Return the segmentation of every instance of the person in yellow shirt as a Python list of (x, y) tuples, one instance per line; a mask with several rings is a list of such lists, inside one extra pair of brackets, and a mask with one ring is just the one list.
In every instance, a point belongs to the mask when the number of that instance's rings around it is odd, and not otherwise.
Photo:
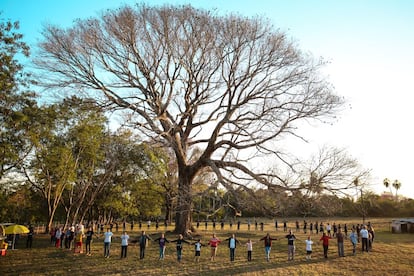
[(78, 228), (76, 233), (75, 236), (75, 253), (83, 253), (83, 232)]
[(5, 249), (6, 251), (8, 247), (8, 243), (6, 241), (2, 240), (1, 242), (0, 249)]
[(0, 255), (4, 255), (2, 256), (6, 255), (6, 251), (8, 247), (8, 244), (5, 240), (1, 240), (0, 245)]

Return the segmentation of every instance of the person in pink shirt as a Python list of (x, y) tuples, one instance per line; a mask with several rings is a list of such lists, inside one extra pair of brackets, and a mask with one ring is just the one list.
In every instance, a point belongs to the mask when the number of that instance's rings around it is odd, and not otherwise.
[(214, 233), (208, 244), (211, 248), (211, 260), (214, 261), (216, 256), (217, 250), (218, 245), (220, 244), (221, 240), (218, 239)]

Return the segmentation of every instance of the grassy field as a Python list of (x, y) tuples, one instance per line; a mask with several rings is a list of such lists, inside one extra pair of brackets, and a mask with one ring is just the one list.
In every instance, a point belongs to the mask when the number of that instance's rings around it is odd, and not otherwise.
[[(345, 257), (339, 258), (337, 253), (336, 240), (331, 240), (328, 259), (323, 258), (322, 245), (318, 243), (320, 235), (312, 234), (311, 236), (314, 241), (312, 260), (305, 260), (305, 240), (307, 236), (301, 231), (295, 234), (298, 239), (296, 243), (296, 255), (294, 261), (287, 261), (287, 242), (282, 227), (277, 232), (272, 221), (265, 221), (264, 231), (256, 231), (253, 224), (249, 232), (244, 221), (239, 232), (235, 224), (231, 230), (227, 223), (222, 231), (218, 224), (215, 231), (219, 239), (225, 240), (234, 232), (243, 245), (236, 248), (236, 261), (230, 262), (229, 258), (229, 251), (226, 243), (219, 245), (218, 256), (214, 262), (210, 261), (210, 252), (208, 247), (202, 247), (200, 263), (195, 263), (193, 246), (184, 244), (183, 259), (181, 263), (176, 262), (175, 244), (167, 244), (166, 257), (164, 261), (158, 261), (158, 245), (152, 241), (146, 252), (145, 260), (138, 259), (139, 249), (136, 244), (130, 245), (128, 249), (128, 257), (120, 260), (120, 232), (115, 234), (111, 247), (111, 257), (107, 259), (103, 257), (103, 240), (95, 238), (92, 247), (92, 257), (84, 254), (75, 254), (70, 250), (54, 248), (50, 243), (49, 235), (36, 235), (32, 249), (25, 249), (25, 237), (21, 238), (16, 250), (8, 250), (7, 255), (0, 257), (0, 275), (180, 275), (358, 275), (412, 275), (414, 268), (414, 234), (391, 234), (389, 230), (390, 219), (374, 219), (370, 221), (375, 226), (376, 236), (372, 252), (368, 253), (362, 253), (359, 243), (357, 255), (352, 257), (352, 247), (349, 240), (345, 241)], [(273, 243), (270, 262), (265, 261), (263, 242), (258, 240), (268, 232), (279, 239)], [(148, 231), (145, 225), (145, 229), (153, 238), (157, 238), (161, 232), (165, 230), (167, 238), (175, 240), (176, 236), (168, 232), (173, 229), (161, 227), (156, 232), (154, 226)], [(249, 237), (255, 242), (253, 250), (253, 261), (248, 263), (244, 244)], [(350, 225), (360, 223), (360, 219), (311, 219), (315, 221), (333, 222)], [(206, 231), (203, 224), (198, 230), (203, 242), (207, 243), (213, 232), (211, 223)], [(133, 238), (139, 236), (139, 228), (128, 234)], [(288, 228), (294, 228), (294, 219), (288, 223)]]

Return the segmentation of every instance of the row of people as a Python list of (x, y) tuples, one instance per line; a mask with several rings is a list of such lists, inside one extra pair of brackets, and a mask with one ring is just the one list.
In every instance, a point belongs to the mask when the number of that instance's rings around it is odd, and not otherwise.
[[(163, 233), (158, 239), (153, 239), (143, 231), (137, 239), (131, 241), (131, 243), (138, 243), (140, 248), (140, 259), (145, 259), (145, 251), (149, 241), (157, 242), (159, 246), (159, 260), (164, 260), (165, 256), (165, 251), (167, 243), (176, 243), (177, 262), (181, 262), (182, 256), (183, 245), (186, 244), (194, 245), (195, 255), (195, 261), (198, 262), (201, 255), (201, 248), (204, 246), (209, 246), (211, 250), (211, 261), (215, 260), (218, 248), (222, 241), (214, 234), (207, 244), (203, 244), (199, 238), (196, 242), (185, 240), (181, 234), (174, 240), (168, 240)], [(297, 238), (290, 229), (288, 234), (283, 237), (287, 239), (288, 247), (288, 261), (294, 260), (295, 256), (295, 242)], [(362, 251), (368, 251), (372, 246), (372, 238), (365, 226), (363, 226), (360, 235), (362, 238)], [(268, 232), (267, 235), (258, 240), (264, 242), (265, 256), (266, 260), (270, 262), (270, 254), (272, 245), (272, 241), (279, 239), (271, 236)], [(234, 261), (237, 244), (243, 244), (232, 233), (231, 237), (224, 240), (228, 242), (228, 246), (230, 255), (230, 261)], [(113, 234), (109, 229), (104, 234), (104, 257), (109, 258), (111, 241)], [(338, 249), (338, 255), (341, 257), (345, 256), (344, 251), (344, 244), (345, 236), (340, 229), (337, 233), (336, 238)], [(121, 258), (127, 258), (127, 250), (130, 238), (126, 231), (121, 236)], [(325, 232), (324, 232), (318, 243), (322, 243), (324, 257), (328, 259), (329, 240), (334, 239)], [(306, 252), (306, 260), (310, 260), (312, 256), (312, 246), (314, 243), (309, 235), (306, 240), (304, 240)], [(353, 228), (349, 238), (353, 247), (353, 255), (355, 255), (358, 241), (358, 235)], [(245, 243), (247, 250), (247, 260), (251, 262), (254, 241), (248, 239)]]

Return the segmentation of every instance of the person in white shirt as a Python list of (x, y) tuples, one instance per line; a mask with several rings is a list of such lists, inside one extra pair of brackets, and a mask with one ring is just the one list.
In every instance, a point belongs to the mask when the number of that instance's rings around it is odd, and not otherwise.
[(124, 232), (121, 236), (121, 258), (126, 258), (127, 256), (128, 241), (130, 237), (129, 236), (125, 230)]
[(306, 260), (310, 260), (311, 259), (312, 251), (312, 247), (313, 241), (312, 241), (310, 236), (309, 235), (306, 241), (305, 239), (306, 247)]
[(369, 234), (368, 229), (367, 231), (365, 224), (360, 231), (360, 233), (362, 244), (362, 251), (364, 251), (368, 252), (369, 248), (368, 250), (368, 242)]
[(251, 239), (250, 238), (246, 244), (247, 248), (247, 260), (250, 261), (252, 260), (252, 253), (254, 241), (253, 243)]
[(191, 243), (191, 245), (195, 245), (195, 261), (198, 262), (199, 262), (199, 260), (201, 253), (201, 247), (206, 245), (202, 244), (200, 239), (198, 239), (198, 241), (194, 243)]
[(108, 227), (108, 229), (104, 234), (104, 256), (105, 258), (109, 258), (110, 254), (110, 249), (111, 239), (113, 235), (113, 234)]
[(331, 227), (330, 223), (327, 223), (326, 229), (327, 231), (328, 236), (331, 237)]

